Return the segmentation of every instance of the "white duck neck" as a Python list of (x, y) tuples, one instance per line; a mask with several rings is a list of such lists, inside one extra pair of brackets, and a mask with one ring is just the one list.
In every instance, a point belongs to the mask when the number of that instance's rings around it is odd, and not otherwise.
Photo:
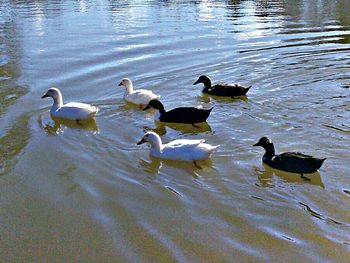
[(131, 83), (127, 83), (125, 87), (125, 91), (124, 96), (125, 97), (130, 94), (132, 93), (133, 89), (133, 84)]
[(158, 136), (156, 137), (155, 137), (153, 141), (151, 143), (151, 148), (152, 150), (156, 150), (160, 152), (162, 147), (162, 142), (160, 137)]
[(56, 96), (53, 97), (54, 102), (53, 107), (58, 108), (62, 107), (63, 105), (63, 99), (62, 94), (58, 91)]

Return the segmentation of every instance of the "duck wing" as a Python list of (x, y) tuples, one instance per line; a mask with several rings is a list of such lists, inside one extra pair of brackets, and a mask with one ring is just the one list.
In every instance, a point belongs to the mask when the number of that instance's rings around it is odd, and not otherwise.
[(200, 144), (200, 143), (204, 143), (206, 141), (203, 139), (197, 139), (199, 140), (191, 139), (180, 139), (169, 142), (163, 146), (165, 146), (169, 148), (176, 149), (174, 148), (189, 147), (194, 147)]
[(200, 146), (207, 144), (203, 144), (205, 140), (193, 140), (179, 139), (181, 140), (176, 140), (163, 145), (161, 152), (162, 157), (168, 159), (177, 160), (190, 161), (202, 159), (205, 159), (212, 151), (212, 149), (210, 153), (208, 149), (204, 149)]
[(53, 113), (54, 116), (73, 120), (84, 120), (89, 119), (95, 117), (98, 111), (99, 111), (98, 107), (83, 103), (71, 102), (73, 103), (68, 103), (64, 105), (58, 109), (54, 112)]
[(157, 95), (152, 92), (151, 90), (139, 89), (140, 90), (136, 90), (131, 94), (135, 94), (137, 96), (149, 96), (153, 98), (159, 98), (161, 97)]
[(191, 107), (179, 107), (181, 108), (176, 108), (169, 111), (164, 114), (160, 117), (160, 121), (167, 122), (171, 122), (182, 123), (191, 124), (205, 122), (209, 116), (211, 111), (214, 108), (206, 109)]
[(271, 163), (274, 167), (275, 168), (288, 171), (291, 172), (304, 174), (302, 173), (313, 173), (317, 171), (321, 166), (323, 163), (325, 159), (321, 159), (315, 158), (312, 156), (297, 152), (285, 152), (272, 158)]
[(135, 90), (130, 94), (128, 95), (126, 99), (130, 102), (137, 104), (143, 104), (147, 105), (151, 99), (159, 99), (160, 97), (152, 92), (151, 90), (139, 89), (140, 90)]
[(208, 89), (208, 93), (219, 96), (239, 96), (246, 95), (251, 86), (247, 87), (245, 87), (237, 83), (235, 84), (229, 84), (222, 82), (215, 85)]

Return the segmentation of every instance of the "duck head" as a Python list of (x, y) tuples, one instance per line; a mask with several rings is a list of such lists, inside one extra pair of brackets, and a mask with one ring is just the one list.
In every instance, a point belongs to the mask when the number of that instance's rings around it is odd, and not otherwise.
[(261, 137), (259, 141), (255, 144), (252, 146), (259, 146), (264, 148), (266, 152), (266, 154), (274, 156), (275, 154), (275, 150), (274, 145), (272, 141), (272, 140), (267, 137)]
[(199, 83), (203, 83), (205, 87), (206, 88), (210, 88), (211, 86), (211, 80), (208, 76), (204, 75), (201, 75), (196, 82), (193, 83), (193, 85), (195, 85)]
[(151, 108), (158, 110), (161, 114), (166, 112), (165, 111), (163, 104), (158, 100), (154, 99), (152, 100), (151, 100), (148, 104), (143, 110), (143, 111), (147, 110)]
[(54, 101), (55, 104), (57, 104), (57, 106), (61, 106), (63, 105), (63, 101), (61, 92), (56, 88), (51, 88), (40, 98), (44, 99), (42, 98), (52, 97)]
[(133, 85), (130, 79), (128, 78), (123, 78), (119, 84), (118, 85), (118, 86), (122, 86), (126, 88), (127, 92), (130, 92), (128, 93), (132, 92), (133, 88)]
[(157, 133), (150, 131), (146, 133), (145, 133), (143, 137), (137, 144), (138, 145), (140, 145), (144, 143), (148, 143), (152, 145), (150, 146), (153, 147), (160, 148), (161, 144), (162, 144), (160, 136)]

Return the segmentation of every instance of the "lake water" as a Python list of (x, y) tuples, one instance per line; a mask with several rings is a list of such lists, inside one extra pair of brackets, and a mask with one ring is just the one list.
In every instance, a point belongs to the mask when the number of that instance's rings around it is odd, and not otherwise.
[[(292, 261), (297, 262), (348, 261), (350, 254), (350, 171), (349, 162), (350, 122), (350, 91), (342, 86), (350, 80), (350, 0), (242, 1), (72, 1), (19, 1), (1, 0), (0, 5), (0, 220), (0, 262), (211, 262)], [(163, 162), (149, 157), (147, 145), (136, 146), (145, 129), (156, 128), (152, 112), (145, 112), (123, 102), (123, 90), (117, 85), (123, 77), (129, 77), (137, 88), (148, 88), (161, 95), (166, 108), (201, 105), (215, 108), (203, 129), (178, 126), (157, 128), (165, 142), (181, 138), (205, 138), (208, 143), (222, 146), (200, 170), (191, 163)], [(263, 149), (251, 147), (264, 134), (273, 139), (278, 152), (295, 150), (327, 158), (319, 173), (314, 174), (310, 182), (299, 176), (272, 170), (261, 164)], [(71, 123), (55, 123), (50, 116), (51, 99), (39, 99), (52, 86), (61, 88), (65, 101), (88, 102), (101, 108), (96, 123), (83, 128)], [(253, 85), (246, 99), (221, 99), (203, 95), (200, 87), (191, 85), (202, 74), (207, 74), (215, 81), (239, 82), (245, 85)]]

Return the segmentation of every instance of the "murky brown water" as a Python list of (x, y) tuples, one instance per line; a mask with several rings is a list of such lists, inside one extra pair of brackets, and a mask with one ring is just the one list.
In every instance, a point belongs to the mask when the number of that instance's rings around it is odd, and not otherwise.
[[(350, 1), (185, 1), (61, 1), (16, 1), (2, 0), (0, 4), (0, 229), (0, 261), (45, 262), (61, 261), (78, 262), (160, 262), (315, 261), (350, 261), (350, 187), (349, 148), (350, 136), (349, 111), (350, 92), (341, 85), (350, 80)], [(123, 77), (131, 78), (137, 88), (149, 88), (161, 95), (166, 108), (189, 105), (213, 106), (214, 110), (202, 132), (188, 127), (162, 127), (163, 141), (181, 138), (205, 138), (210, 144), (221, 144), (221, 148), (201, 170), (190, 164), (175, 162), (162, 162), (149, 158), (147, 148), (134, 145), (142, 136), (144, 127), (155, 128), (152, 114), (127, 105), (122, 99), (123, 90), (116, 86)], [(251, 147), (264, 134), (274, 139), (278, 151), (297, 150), (329, 159), (309, 183), (296, 175), (274, 171), (261, 164), (262, 150)], [(54, 123), (48, 114), (51, 101), (39, 99), (46, 89), (53, 86), (60, 87), (66, 101), (90, 102), (101, 107), (96, 124), (83, 129), (77, 125)], [(201, 95), (200, 87), (191, 85), (203, 72), (215, 79), (254, 85), (246, 100), (219, 99)]]

